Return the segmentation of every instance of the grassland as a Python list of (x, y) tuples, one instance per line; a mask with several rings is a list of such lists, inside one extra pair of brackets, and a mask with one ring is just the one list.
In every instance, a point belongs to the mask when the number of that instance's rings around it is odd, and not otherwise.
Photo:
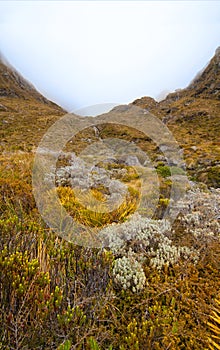
[[(150, 264), (150, 259), (143, 259), (142, 268), (146, 278), (146, 284), (137, 292), (121, 287), (114, 279), (114, 263), (124, 255), (121, 251), (115, 252), (108, 248), (87, 248), (62, 239), (62, 234), (56, 235), (42, 219), (36, 205), (32, 191), (32, 169), (35, 149), (48, 127), (66, 112), (46, 100), (11, 73), (10, 69), (1, 64), (0, 99), (1, 118), (0, 199), (0, 350), (13, 350), (48, 349), (55, 350), (140, 350), (219, 349), (220, 251), (217, 213), (219, 194), (206, 186), (219, 187), (218, 163), (219, 159), (219, 103), (215, 97), (211, 102), (208, 96), (186, 97), (186, 91), (178, 98), (172, 96), (158, 106), (151, 101), (151, 111), (162, 119), (168, 117), (167, 124), (184, 151), (189, 178), (204, 181), (198, 185), (200, 191), (193, 193), (192, 211), (178, 216), (167, 236), (176, 245), (195, 249), (200, 254), (196, 263), (189, 258), (166, 263), (159, 269)], [(107, 215), (99, 215), (84, 208), (79, 202), (71, 188), (63, 186), (56, 189), (62, 203), (73, 217), (89, 227), (103, 227), (113, 222), (112, 231), (116, 227), (115, 221), (125, 222), (138, 205), (139, 197), (139, 179), (131, 167), (127, 167), (127, 177), (122, 179), (130, 188), (130, 197), (118, 210)], [(158, 223), (169, 203), (171, 181), (170, 170), (165, 162), (157, 159), (161, 154), (155, 144), (140, 132), (129, 129), (103, 125), (98, 138), (117, 137), (134, 143), (148, 153), (157, 171), (160, 184), (160, 196), (154, 218)], [(89, 138), (93, 143), (98, 139), (91, 127), (83, 131), (67, 144), (66, 151), (74, 151), (77, 155), (86, 147)], [(147, 251), (140, 240), (128, 242), (128, 249), (141, 258)], [(105, 188), (92, 189), (85, 199), (90, 200), (90, 195), (102, 201), (105, 194)], [(66, 159), (56, 163), (58, 167), (68, 164)], [(149, 108), (149, 101), (141, 106)]]

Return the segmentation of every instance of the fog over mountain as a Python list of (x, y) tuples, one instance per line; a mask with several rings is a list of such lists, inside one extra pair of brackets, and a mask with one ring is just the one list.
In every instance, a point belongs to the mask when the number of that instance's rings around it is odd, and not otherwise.
[[(117, 1), (106, 2), (8, 1), (0, 3), (0, 37), (2, 54), (0, 60), (0, 350), (69, 350), (73, 349), (98, 350), (219, 349), (220, 281), (219, 277), (220, 257), (220, 93), (219, 2), (181, 1)], [(72, 108), (76, 113), (68, 113)]]
[[(220, 158), (218, 144), (220, 131), (219, 112), (220, 106), (219, 102), (220, 96), (220, 51), (218, 47), (213, 58), (206, 64), (206, 68), (200, 72), (195, 77), (190, 79), (191, 83), (183, 89), (176, 89), (175, 93), (170, 93), (163, 99), (159, 102), (149, 96), (144, 96), (133, 101), (133, 105), (143, 108), (160, 118), (167, 125), (174, 135), (179, 144), (184, 150), (184, 154), (188, 171), (199, 180), (215, 187), (219, 185), (219, 164)], [(36, 147), (41, 138), (44, 134), (49, 126), (66, 113), (66, 111), (43, 96), (27, 81), (3, 58), (0, 63), (0, 88), (1, 132), (1, 146), (3, 149), (13, 147), (24, 149)], [(111, 110), (116, 104), (108, 104), (104, 105), (100, 104), (92, 107), (79, 110), (76, 113), (83, 116), (100, 114)], [(109, 132), (109, 136), (114, 137), (116, 130), (114, 128)], [(89, 132), (85, 141), (91, 137)], [(136, 135), (134, 138), (135, 139), (140, 137)], [(111, 118), (111, 111), (109, 115)]]
[(145, 95), (158, 99), (164, 90), (171, 92), (178, 88), (183, 88), (189, 84), (191, 80), (205, 65), (210, 59), (215, 49), (219, 44), (220, 23), (219, 19), (220, 3), (216, 1), (84, 1), (27, 1), (0, 1), (0, 32), (1, 50), (14, 67), (26, 78), (33, 83), (42, 94), (60, 105), (69, 111), (92, 105), (106, 103), (126, 103)]

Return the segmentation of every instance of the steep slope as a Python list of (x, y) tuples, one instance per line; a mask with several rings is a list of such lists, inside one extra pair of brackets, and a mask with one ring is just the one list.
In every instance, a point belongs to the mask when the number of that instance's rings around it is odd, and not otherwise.
[[(39, 174), (40, 166), (32, 172), (34, 152), (24, 152), (33, 150), (48, 127), (65, 112), (59, 107), (44, 98), (29, 84), (3, 62), (1, 66), (0, 127), (1, 132), (0, 179), (0, 349), (30, 349), (34, 350), (77, 349), (188, 349), (197, 350), (206, 349), (217, 340), (209, 328), (211, 316), (219, 299), (220, 281), (219, 276), (220, 254), (218, 214), (220, 189), (204, 192), (194, 184), (180, 204), (180, 216), (171, 227), (168, 221), (152, 220), (136, 215), (126, 220), (136, 207), (140, 195), (151, 202), (156, 197), (152, 187), (153, 181), (148, 174), (144, 191), (140, 191), (141, 184), (137, 172), (132, 167), (134, 159), (129, 163), (127, 159), (116, 160), (106, 151), (100, 169), (92, 167), (91, 178), (85, 165), (73, 155), (62, 153), (57, 163), (56, 180), (57, 190), (61, 203), (74, 220), (88, 227), (88, 235), (81, 236), (81, 229), (69, 230), (72, 238), (62, 235), (63, 228), (68, 227), (69, 217), (63, 216), (64, 212), (60, 207), (56, 208), (53, 188), (45, 191), (45, 183), (40, 175), (39, 181), (40, 207), (46, 216), (52, 214), (55, 220), (43, 220), (34, 200), (32, 181), (32, 174)], [(201, 137), (206, 131), (205, 122), (215, 137), (216, 118), (214, 113), (217, 99), (191, 97), (193, 101), (188, 107), (184, 105), (184, 97), (173, 101), (168, 99), (160, 104), (148, 97), (141, 100), (141, 107), (150, 109), (165, 119), (186, 150), (199, 146), (192, 146), (196, 136), (200, 147), (207, 141)], [(102, 127), (85, 129), (66, 145), (79, 151), (107, 137), (125, 138), (136, 148), (135, 144), (146, 150), (159, 169), (160, 195), (154, 218), (162, 218), (169, 202), (171, 181), (165, 172), (169, 174), (167, 167), (158, 166), (158, 148), (141, 132), (134, 129), (105, 123)], [(123, 181), (128, 189), (125, 200), (114, 212), (102, 212), (94, 199), (102, 203), (113, 193), (125, 195), (124, 189), (118, 185)], [(91, 248), (95, 239), (94, 227), (100, 228), (100, 224), (106, 226), (102, 232), (104, 240), (101, 250)], [(200, 124), (201, 134), (194, 120), (203, 116), (195, 114), (206, 108), (211, 117), (204, 116), (204, 125)], [(130, 106), (118, 106), (109, 113), (114, 115), (117, 124), (119, 114), (128, 111)], [(77, 181), (85, 190), (79, 198), (74, 191)], [(59, 216), (59, 229), (53, 232), (50, 228)], [(107, 169), (113, 180), (105, 182)], [(145, 110), (139, 110), (140, 115), (147, 118)], [(48, 183), (54, 178), (49, 169)], [(187, 118), (192, 112), (192, 125)], [(194, 102), (195, 115), (191, 108)], [(112, 199), (117, 203), (117, 196)], [(191, 134), (187, 134), (191, 126)]]
[[(156, 102), (152, 97), (144, 97), (133, 102), (133, 104), (148, 110), (160, 118), (169, 128), (183, 149), (188, 172), (192, 178), (206, 183), (210, 186), (220, 187), (220, 145), (219, 141), (220, 127), (220, 49), (218, 48), (214, 56), (206, 67), (196, 77), (188, 87), (170, 94), (162, 102)], [(0, 57), (0, 150), (17, 150), (30, 151), (36, 146), (47, 129), (52, 124), (66, 112), (58, 106), (45, 98), (29, 83), (24, 79)], [(112, 126), (100, 130), (100, 137), (128, 137), (141, 147), (155, 153), (154, 160), (158, 157), (151, 143), (146, 144), (146, 140), (142, 138), (138, 133), (123, 129), (119, 130)], [(71, 145), (75, 144), (76, 149), (82, 149), (87, 143), (87, 139), (96, 140), (93, 129), (81, 133)]]
[(149, 110), (149, 111), (162, 119), (173, 133), (182, 148), (183, 148), (187, 167), (189, 173), (198, 180), (203, 181), (212, 186), (220, 186), (220, 144), (219, 140), (220, 130), (220, 48), (218, 48), (214, 56), (204, 70), (197, 75), (190, 85), (186, 88), (175, 92), (168, 95), (164, 101), (157, 102), (148, 97), (144, 97), (133, 102), (133, 104)]
[(4, 58), (0, 55), (0, 149), (11, 150), (29, 150), (36, 145), (49, 125), (59, 117), (65, 113), (65, 111), (57, 105), (44, 97), (12, 67), (8, 64)]

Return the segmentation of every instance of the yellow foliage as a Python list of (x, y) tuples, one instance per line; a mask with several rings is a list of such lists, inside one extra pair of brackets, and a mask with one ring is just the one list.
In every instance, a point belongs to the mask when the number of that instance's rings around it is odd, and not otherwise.
[(217, 307), (213, 309), (212, 314), (210, 317), (212, 321), (213, 322), (208, 322), (208, 324), (212, 333), (212, 336), (208, 338), (209, 340), (209, 348), (212, 350), (220, 350), (220, 300), (216, 299)]

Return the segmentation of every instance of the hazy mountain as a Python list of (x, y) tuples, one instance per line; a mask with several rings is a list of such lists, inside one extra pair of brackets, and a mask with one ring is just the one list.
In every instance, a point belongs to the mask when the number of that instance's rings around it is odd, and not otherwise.
[[(187, 88), (176, 91), (167, 95), (165, 99), (159, 102), (150, 97), (144, 97), (133, 102), (133, 105), (146, 109), (160, 118), (169, 128), (183, 149), (188, 172), (191, 176), (212, 186), (219, 186), (220, 176), (219, 170), (220, 154), (220, 145), (219, 141), (220, 127), (219, 117), (220, 111), (220, 48), (218, 48), (214, 56), (202, 71), (198, 73)], [(44, 97), (12, 67), (0, 55), (0, 145), (3, 150), (18, 150), (29, 151), (36, 146), (49, 126), (61, 116), (66, 113), (62, 108)], [(118, 130), (113, 128), (107, 132), (101, 130), (100, 136), (114, 136)], [(94, 131), (84, 133), (84, 142), (86, 142), (86, 138), (93, 138)], [(134, 134), (128, 136), (138, 144), (138, 135)], [(81, 143), (79, 147), (84, 147)]]
[(4, 149), (26, 150), (37, 144), (47, 127), (53, 123), (57, 118), (65, 113), (63, 109), (54, 103), (48, 100), (44, 97), (10, 65), (2, 55), (0, 55), (0, 141), (0, 146)]

